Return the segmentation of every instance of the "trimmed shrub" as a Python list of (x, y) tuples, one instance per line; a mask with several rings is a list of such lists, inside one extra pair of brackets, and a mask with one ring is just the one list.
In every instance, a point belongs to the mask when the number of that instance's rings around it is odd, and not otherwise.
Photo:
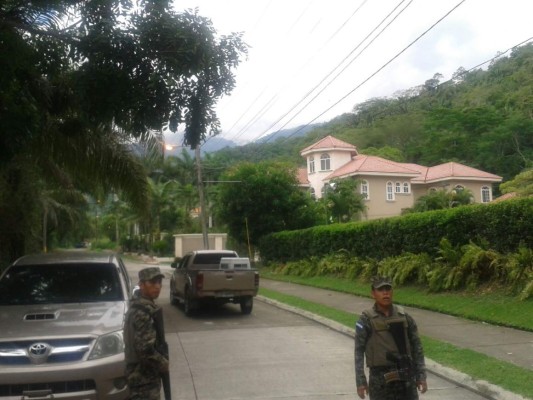
[(447, 238), (452, 246), (468, 244), (472, 241), (478, 243), (486, 241), (492, 249), (503, 254), (516, 251), (520, 243), (530, 248), (533, 243), (533, 198), (521, 198), (487, 205), (481, 204), (427, 212), (410, 214), (405, 216), (371, 221), (321, 226), (295, 231), (286, 231), (268, 235), (260, 239), (259, 250), (265, 262), (274, 261), (283, 262), (316, 256), (320, 257), (337, 252), (342, 249), (357, 257), (382, 259), (407, 253), (419, 254), (426, 253), (432, 257), (438, 256), (441, 238)]

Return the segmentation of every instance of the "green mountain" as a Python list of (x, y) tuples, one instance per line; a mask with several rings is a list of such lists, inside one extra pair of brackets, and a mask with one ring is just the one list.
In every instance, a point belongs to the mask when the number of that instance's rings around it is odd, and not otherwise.
[(504, 181), (510, 179), (526, 168), (532, 166), (533, 154), (533, 42), (513, 50), (509, 56), (501, 56), (493, 60), (486, 69), (479, 68), (467, 71), (460, 67), (451, 80), (443, 82), (440, 74), (414, 88), (410, 88), (390, 98), (373, 98), (354, 106), (353, 112), (341, 115), (326, 123), (314, 128), (302, 136), (287, 136), (261, 143), (252, 143), (235, 148), (220, 150), (210, 158), (215, 161), (222, 161), (227, 165), (242, 161), (258, 161), (263, 160), (288, 161), (302, 166), (303, 160), (299, 154), (300, 150), (329, 134), (355, 145), (361, 153), (377, 155), (398, 161), (418, 163), (429, 166), (450, 161), (455, 161), (505, 177)]

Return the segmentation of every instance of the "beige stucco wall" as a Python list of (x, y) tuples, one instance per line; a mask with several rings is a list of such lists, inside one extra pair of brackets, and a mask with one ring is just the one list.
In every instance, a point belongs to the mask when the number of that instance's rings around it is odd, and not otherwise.
[(490, 189), (490, 198), (492, 201), (493, 186), (493, 182), (482, 182), (462, 180), (448, 180), (443, 182), (438, 182), (429, 184), (413, 185), (415, 197), (415, 201), (422, 196), (428, 194), (430, 189), (434, 188), (438, 190), (443, 190), (450, 191), (454, 189), (457, 185), (460, 185), (467, 189), (471, 191), (474, 197), (474, 203), (482, 203), (482, 198), (481, 189), (485, 186)]
[[(330, 175), (334, 171), (350, 161), (351, 161), (351, 155), (349, 151), (336, 151), (320, 151), (307, 155), (306, 159), (307, 163), (308, 178), (310, 185), (315, 191), (315, 195), (317, 199), (322, 197), (322, 188), (324, 185), (323, 179)], [(320, 158), (323, 153), (329, 154), (330, 158), (330, 169), (325, 171), (320, 170), (321, 165)], [(315, 168), (315, 172), (310, 174), (309, 164), (311, 156), (314, 156)]]
[[(175, 241), (175, 257), (181, 257), (189, 251), (198, 250), (204, 249), (203, 238), (203, 234), (180, 234), (174, 235)], [(208, 235), (209, 249), (217, 250), (221, 250), (226, 249), (227, 237), (227, 233), (209, 233)]]
[(363, 216), (363, 220), (370, 219), (384, 218), (401, 215), (402, 209), (412, 207), (414, 203), (414, 198), (412, 192), (407, 194), (401, 193), (394, 193), (394, 201), (387, 200), (387, 193), (386, 188), (389, 181), (393, 183), (393, 189), (396, 182), (409, 182), (409, 178), (403, 178), (399, 177), (395, 178), (390, 177), (370, 176), (364, 176), (362, 175), (357, 177), (358, 180), (366, 180), (369, 185), (369, 199), (365, 202), (367, 209)]

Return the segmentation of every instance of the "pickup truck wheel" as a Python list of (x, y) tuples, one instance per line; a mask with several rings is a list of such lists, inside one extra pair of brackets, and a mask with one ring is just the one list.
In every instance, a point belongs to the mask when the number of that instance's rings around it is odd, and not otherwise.
[(190, 316), (193, 314), (194, 308), (192, 303), (193, 303), (192, 299), (191, 299), (189, 294), (187, 290), (184, 297), (184, 302), (183, 306), (184, 308), (184, 312), (186, 316)]
[(248, 298), (241, 299), (240, 304), (241, 309), (241, 313), (247, 315), (251, 313), (253, 308), (253, 297), (246, 297)]

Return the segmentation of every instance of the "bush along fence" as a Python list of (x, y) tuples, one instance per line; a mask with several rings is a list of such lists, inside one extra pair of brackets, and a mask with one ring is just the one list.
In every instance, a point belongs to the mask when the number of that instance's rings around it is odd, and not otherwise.
[(322, 256), (344, 250), (357, 257), (381, 259), (406, 253), (426, 253), (431, 256), (438, 255), (441, 239), (446, 238), (452, 246), (462, 246), (471, 242), (480, 243), (484, 242), (492, 249), (501, 253), (515, 252), (521, 245), (531, 249), (533, 242), (533, 198), (522, 198), (485, 205), (472, 205), (442, 210), (411, 214), (404, 216), (371, 221), (319, 226), (302, 230), (277, 232), (263, 237), (260, 241), (258, 249), (264, 262), (283, 262), (304, 259), (313, 256)]
[(385, 220), (314, 228), (298, 231), (287, 231), (270, 235), (261, 241), (260, 250), (263, 261), (273, 266), (279, 273), (303, 276), (322, 276), (331, 275), (343, 278), (368, 280), (377, 273), (391, 276), (396, 285), (411, 284), (426, 286), (432, 291), (474, 288), (481, 284), (503, 285), (524, 300), (533, 296), (533, 199), (518, 199), (490, 205), (469, 206), (455, 209), (417, 214)]

